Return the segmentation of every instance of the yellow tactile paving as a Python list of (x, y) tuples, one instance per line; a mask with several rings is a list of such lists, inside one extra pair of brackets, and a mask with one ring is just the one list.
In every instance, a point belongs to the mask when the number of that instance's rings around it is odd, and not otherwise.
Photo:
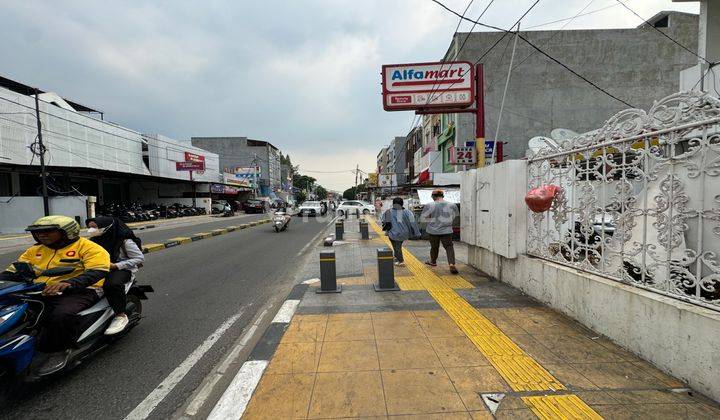
[(453, 289), (467, 289), (474, 288), (473, 284), (472, 284), (465, 279), (458, 275), (442, 275), (441, 278), (444, 283)]
[(413, 290), (425, 290), (422, 284), (413, 276), (399, 276), (395, 278), (398, 287), (402, 290), (408, 291)]
[[(538, 363), (518, 346), (495, 325), (454, 291), (452, 287), (409, 252), (404, 250), (405, 263), (417, 281), (423, 286), (490, 362), (515, 391), (553, 391), (566, 389), (563, 385)], [(559, 412), (569, 414), (580, 413), (580, 418), (601, 418), (576, 395), (566, 395), (554, 400), (539, 399), (524, 402), (538, 415), (557, 413), (549, 410), (558, 406)], [(385, 242), (389, 244), (379, 226), (371, 219), (370, 226)], [(537, 398), (552, 398), (550, 397), (533, 397)]]
[(560, 395), (558, 396), (550, 396), (522, 397), (522, 399), (540, 419), (601, 419), (603, 418), (590, 408), (576, 395)]

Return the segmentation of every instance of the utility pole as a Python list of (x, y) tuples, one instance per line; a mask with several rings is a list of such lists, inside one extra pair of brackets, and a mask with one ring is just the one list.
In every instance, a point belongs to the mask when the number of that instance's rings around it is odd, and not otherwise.
[(49, 204), (46, 175), (44, 155), (45, 149), (43, 144), (39, 105), (39, 91), (36, 87), (35, 92), (35, 98), (37, 129), (38, 144), (41, 173), (44, 213), (45, 217), (49, 215)]
[(253, 181), (254, 183), (253, 188), (256, 199), (259, 195), (258, 191), (259, 189), (258, 168), (258, 160), (257, 153), (254, 153), (253, 166), (254, 164), (254, 172)]

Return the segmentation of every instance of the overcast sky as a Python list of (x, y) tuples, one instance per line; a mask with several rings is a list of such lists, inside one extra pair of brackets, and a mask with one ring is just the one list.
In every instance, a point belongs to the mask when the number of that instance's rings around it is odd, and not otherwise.
[[(0, 18), (0, 73), (8, 77), (104, 111), (108, 120), (145, 133), (159, 133), (182, 141), (194, 136), (243, 136), (270, 141), (329, 189), (341, 190), (353, 184), (354, 176), (349, 172), (357, 164), (365, 171), (374, 170), (376, 153), (396, 135), (406, 135), (414, 118), (412, 112), (383, 112), (380, 99), (380, 64), (438, 60), (444, 55), (458, 20), (429, 0), (141, 1), (64, 1), (3, 0)], [(574, 20), (565, 29), (636, 27), (641, 21), (613, 0), (593, 0), (586, 11), (609, 8)], [(572, 16), (588, 5), (589, 0), (542, 0), (522, 22), (524, 28)], [(535, 0), (502, 0), (494, 3), (481, 21), (508, 28)], [(647, 18), (662, 10), (679, 10), (697, 13), (698, 3), (673, 3), (669, 0), (627, 0), (628, 5)], [(474, 0), (467, 15), (475, 19), (490, 0)], [(461, 12), (470, 0), (443, 0), (445, 4)], [(340, 174), (320, 174), (308, 171), (348, 171)], [(536, 29), (559, 29), (563, 22)], [(468, 31), (470, 24), (462, 24), (460, 31)]]

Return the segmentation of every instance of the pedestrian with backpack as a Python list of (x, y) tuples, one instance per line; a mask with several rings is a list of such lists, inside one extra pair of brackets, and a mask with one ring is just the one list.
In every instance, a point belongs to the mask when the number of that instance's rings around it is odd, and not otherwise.
[(404, 260), (402, 252), (402, 245), (405, 240), (420, 237), (420, 230), (411, 211), (403, 207), (403, 199), (399, 197), (393, 198), (393, 204), (391, 209), (385, 211), (383, 215), (383, 228), (391, 242), (395, 259), (395, 265), (400, 266), (404, 266)]

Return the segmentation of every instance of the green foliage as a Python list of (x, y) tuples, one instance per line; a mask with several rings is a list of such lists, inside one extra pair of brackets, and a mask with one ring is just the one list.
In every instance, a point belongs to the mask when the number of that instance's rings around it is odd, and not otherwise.
[(317, 197), (318, 200), (325, 200), (327, 197), (327, 190), (323, 187), (320, 185), (316, 186), (316, 187), (314, 192)]

